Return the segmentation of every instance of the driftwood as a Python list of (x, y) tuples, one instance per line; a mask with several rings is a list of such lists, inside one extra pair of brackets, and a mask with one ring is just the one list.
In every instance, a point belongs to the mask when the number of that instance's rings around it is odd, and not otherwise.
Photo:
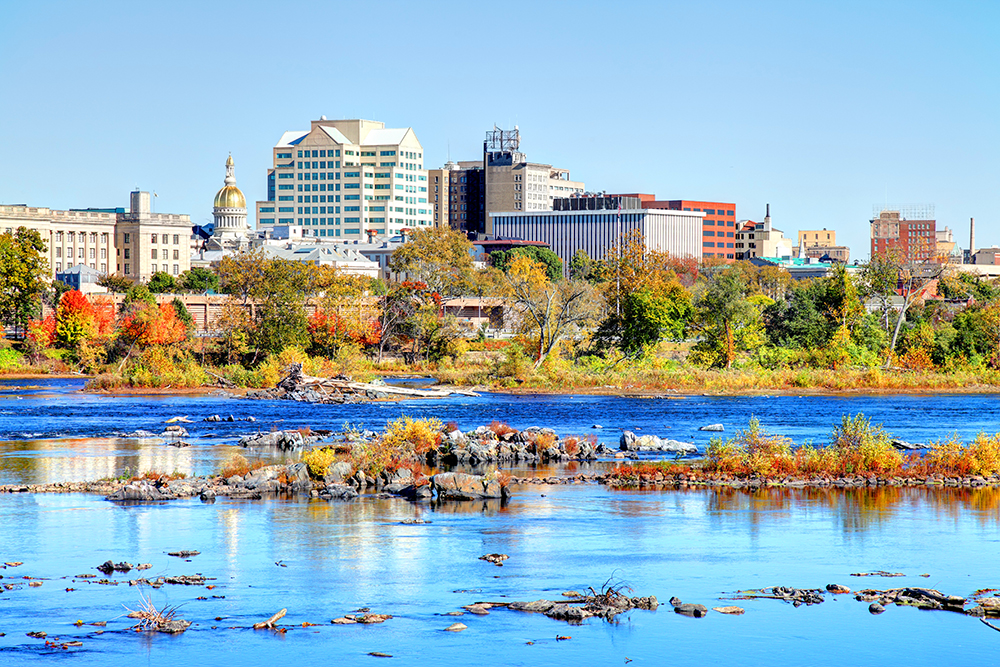
[[(273, 389), (257, 393), (262, 394), (283, 393), (285, 397), (300, 395), (304, 392), (310, 392), (319, 397), (320, 401), (340, 402), (345, 396), (369, 396), (375, 394), (381, 394), (392, 397), (429, 398), (442, 398), (454, 395), (476, 397), (480, 395), (470, 390), (452, 388), (446, 389), (417, 389), (370, 383), (356, 382), (345, 376), (325, 378), (306, 375), (303, 371), (301, 364), (293, 364), (287, 370), (287, 375), (279, 381)], [(280, 396), (262, 396), (257, 397), (281, 397)]]
[(991, 628), (995, 630), (1000, 631), (1000, 627), (997, 626), (989, 622), (983, 618), (980, 618), (980, 621)]
[(275, 623), (286, 615), (287, 609), (283, 608), (272, 616), (266, 621), (253, 624), (253, 629), (257, 630), (262, 629), (272, 629)]

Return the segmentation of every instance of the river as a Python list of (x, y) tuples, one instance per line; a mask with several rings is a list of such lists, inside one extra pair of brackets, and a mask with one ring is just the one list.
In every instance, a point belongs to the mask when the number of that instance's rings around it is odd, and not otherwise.
[[(778, 600), (725, 600), (735, 590), (780, 585), (817, 589), (834, 582), (854, 588), (924, 586), (963, 596), (1000, 585), (994, 562), (1000, 536), (1000, 491), (989, 489), (904, 489), (627, 492), (583, 484), (521, 488), (508, 503), (456, 503), (441, 505), (375, 498), (330, 502), (298, 498), (202, 503), (195, 499), (126, 508), (83, 494), (8, 494), (0, 497), (0, 561), (24, 563), (1, 570), (0, 625), (0, 665), (36, 664), (62, 658), (81, 665), (206, 665), (225, 661), (251, 665), (283, 662), (365, 664), (385, 652), (402, 664), (474, 665), (639, 665), (724, 663), (737, 665), (868, 664), (890, 660), (918, 664), (991, 662), (1000, 635), (970, 616), (894, 606), (878, 617), (850, 596), (827, 596), (823, 604), (796, 608)], [(375, 429), (401, 414), (438, 417), (467, 429), (499, 419), (516, 427), (551, 426), (562, 434), (594, 434), (609, 444), (626, 428), (707, 444), (709, 435), (696, 430), (706, 423), (723, 423), (730, 434), (755, 414), (769, 430), (822, 444), (842, 414), (863, 412), (908, 441), (928, 441), (956, 432), (967, 439), (979, 431), (1000, 431), (995, 395), (688, 398), (669, 400), (488, 394), (483, 397), (344, 406), (238, 401), (215, 396), (117, 397), (80, 394), (77, 380), (5, 381), (0, 391), (0, 483), (91, 479), (152, 468), (199, 474), (212, 473), (240, 434), (275, 427), (339, 428), (345, 421)], [(655, 612), (633, 610), (613, 624), (593, 618), (575, 627), (537, 615), (495, 608), (488, 616), (443, 616), (475, 601), (555, 599), (564, 591), (599, 587), (610, 579), (630, 585), (636, 595), (656, 595), (663, 605)], [(176, 586), (144, 591), (158, 607), (174, 605), (194, 625), (181, 636), (133, 634), (121, 614), (140, 603), (140, 588), (73, 578), (108, 560), (152, 564), (150, 571), (110, 577), (121, 582), (140, 576), (204, 574), (215, 588)], [(138, 429), (159, 432), (166, 418), (188, 414), (191, 446), (142, 445), (115, 435)], [(739, 604), (746, 614), (693, 619), (673, 614), (666, 602), (672, 596), (710, 606)], [(329, 620), (363, 607), (394, 616), (383, 624), (335, 626)], [(241, 629), (287, 607), (286, 634)], [(65, 650), (25, 636), (30, 630), (84, 643)], [(257, 422), (200, 422), (210, 414), (254, 416)], [(905, 578), (852, 578), (851, 573), (873, 570), (902, 572)], [(477, 559), (490, 551), (511, 555), (502, 568)], [(166, 555), (180, 548), (202, 552), (188, 561)], [(462, 633), (443, 632), (455, 620), (469, 625)], [(417, 517), (431, 522), (420, 526), (400, 523)], [(41, 587), (29, 587), (24, 577), (40, 578)], [(74, 624), (108, 621), (106, 628)]]

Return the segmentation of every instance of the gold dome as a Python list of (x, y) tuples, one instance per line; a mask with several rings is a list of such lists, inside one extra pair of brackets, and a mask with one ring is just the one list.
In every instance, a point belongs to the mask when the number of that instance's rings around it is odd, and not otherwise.
[(215, 197), (214, 204), (215, 208), (246, 208), (246, 202), (245, 197), (241, 190), (235, 186), (227, 185), (220, 189)]
[(234, 170), (234, 162), (231, 153), (226, 160), (226, 171), (225, 186), (219, 190), (215, 198), (214, 205), (217, 208), (246, 208), (246, 202), (245, 197), (240, 189), (236, 186), (236, 182)]

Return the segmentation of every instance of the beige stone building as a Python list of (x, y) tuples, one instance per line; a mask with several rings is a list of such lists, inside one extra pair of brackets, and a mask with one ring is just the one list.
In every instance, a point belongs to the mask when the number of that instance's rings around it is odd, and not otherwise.
[(393, 235), (405, 229), (433, 226), (432, 206), (428, 200), (428, 174), (423, 165), (423, 149), (412, 128), (386, 128), (383, 122), (364, 120), (329, 120), (322, 117), (311, 123), (311, 130), (285, 132), (273, 149), (273, 167), (268, 170), (268, 199), (256, 203), (257, 229), (275, 225), (299, 225), (311, 231), (313, 236), (358, 239), (370, 234)]
[(135, 282), (147, 282), (153, 273), (164, 272), (177, 277), (190, 268), (190, 246), (191, 222), (188, 215), (153, 213), (150, 206), (151, 198), (149, 192), (133, 191), (130, 197), (130, 209), (128, 213), (119, 213), (115, 233), (116, 256), (115, 271)]
[(738, 222), (738, 230), (735, 236), (735, 241), (737, 259), (747, 260), (764, 257), (771, 258), (791, 257), (793, 252), (793, 241), (785, 236), (782, 231), (772, 226), (768, 203), (765, 217), (763, 222), (745, 221)]
[(82, 264), (103, 274), (118, 272), (135, 282), (144, 281), (157, 271), (178, 275), (189, 268), (191, 223), (188, 215), (160, 214), (150, 212), (150, 192), (132, 192), (129, 212), (122, 208), (108, 209), (54, 210), (42, 207), (0, 206), (0, 231), (13, 231), (22, 226), (39, 232), (47, 244), (50, 277)]
[(456, 163), (448, 161), (441, 169), (428, 170), (428, 199), (433, 211), (433, 223), (435, 227), (451, 227), (451, 219), (449, 206), (450, 180), (451, 171), (458, 169)]
[(836, 245), (836, 231), (825, 229), (819, 230), (799, 230), (798, 235), (798, 244), (793, 250), (793, 256), (798, 257), (808, 257), (820, 259), (824, 257), (844, 263), (850, 262), (850, 247)]

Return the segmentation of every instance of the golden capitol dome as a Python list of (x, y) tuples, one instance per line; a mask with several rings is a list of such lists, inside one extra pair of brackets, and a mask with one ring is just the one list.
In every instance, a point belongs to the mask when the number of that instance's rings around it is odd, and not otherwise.
[(214, 202), (214, 208), (246, 208), (246, 200), (244, 195), (240, 189), (236, 186), (236, 181), (234, 173), (234, 162), (230, 154), (226, 162), (226, 172), (225, 185), (217, 192)]

